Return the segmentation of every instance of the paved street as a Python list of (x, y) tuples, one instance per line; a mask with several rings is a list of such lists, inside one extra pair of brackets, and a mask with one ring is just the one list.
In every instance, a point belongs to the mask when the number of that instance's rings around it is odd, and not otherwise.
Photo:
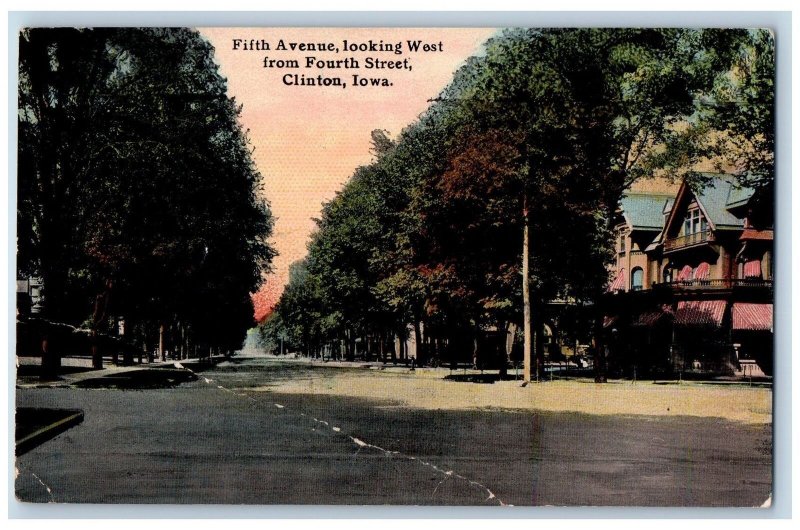
[(502, 410), (421, 410), (386, 402), (327, 395), (262, 391), (287, 379), (307, 378), (313, 384), (325, 385), (329, 378), (359, 369), (314, 366), (265, 358), (237, 359), (196, 374), (196, 379), (183, 382), (163, 378), (163, 388), (153, 388), (151, 377), (145, 389), (104, 388), (97, 384), (60, 388), (17, 388), (17, 406), (83, 409), (84, 422), (18, 458), (17, 497), (30, 502), (285, 504), (550, 505), (695, 506), (761, 506), (771, 493), (771, 426), (710, 418), (600, 415)]

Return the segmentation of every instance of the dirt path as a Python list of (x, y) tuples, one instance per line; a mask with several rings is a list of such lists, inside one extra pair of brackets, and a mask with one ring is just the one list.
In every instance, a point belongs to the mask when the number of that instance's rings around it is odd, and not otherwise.
[(355, 397), (386, 401), (388, 406), (398, 406), (422, 409), (465, 410), (499, 409), (582, 413), (596, 415), (688, 416), (718, 418), (753, 424), (769, 424), (772, 420), (772, 390), (768, 388), (750, 387), (742, 385), (719, 385), (688, 383), (676, 384), (654, 384), (650, 382), (613, 382), (602, 385), (580, 381), (555, 381), (532, 384), (523, 388), (518, 381), (500, 381), (488, 384), (443, 380), (448, 371), (423, 369), (411, 372), (406, 369), (342, 369), (322, 367), (308, 372), (299, 378), (279, 378), (262, 387), (248, 389), (285, 393)]

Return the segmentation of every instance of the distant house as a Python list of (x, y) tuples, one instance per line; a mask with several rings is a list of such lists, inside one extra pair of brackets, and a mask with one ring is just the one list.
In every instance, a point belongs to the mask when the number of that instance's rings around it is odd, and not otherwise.
[(631, 194), (622, 199), (617, 234), (617, 261), (610, 274), (605, 325), (609, 332), (614, 358), (622, 370), (634, 366), (671, 371), (734, 373), (754, 364), (767, 373), (772, 371), (772, 340), (773, 200), (768, 190), (758, 193), (738, 185), (733, 175), (707, 174), (708, 184), (694, 190), (684, 181), (674, 198), (661, 194)]
[(18, 316), (38, 315), (41, 311), (42, 303), (42, 282), (41, 278), (35, 277), (27, 277), (23, 278), (18, 278), (16, 284), (17, 312)]

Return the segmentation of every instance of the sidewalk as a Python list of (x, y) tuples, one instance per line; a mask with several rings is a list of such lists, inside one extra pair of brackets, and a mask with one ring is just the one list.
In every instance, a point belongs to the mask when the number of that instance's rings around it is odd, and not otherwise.
[[(75, 385), (84, 386), (102, 386), (100, 383), (92, 385), (90, 381), (106, 379), (130, 379), (137, 376), (128, 374), (159, 369), (183, 369), (196, 370), (210, 366), (224, 360), (224, 356), (217, 356), (209, 363), (208, 359), (191, 358), (178, 361), (169, 360), (164, 362), (158, 361), (151, 363), (135, 364), (128, 366), (113, 365), (109, 360), (104, 359), (104, 367), (100, 369), (91, 369), (91, 360), (80, 358), (63, 358), (61, 368), (56, 379), (52, 380), (42, 380), (39, 375), (40, 371), (38, 362), (34, 365), (31, 360), (38, 361), (39, 358), (18, 358), (18, 363), (16, 377), (16, 388), (63, 388)], [(182, 368), (177, 367), (175, 363), (180, 363)]]
[[(280, 362), (294, 363), (317, 367), (342, 368), (354, 370), (380, 371), (386, 374), (405, 374), (419, 378), (439, 379), (453, 381), (482, 383), (500, 381), (497, 368), (483, 370), (461, 367), (452, 369), (448, 366), (431, 367), (427, 366), (418, 366), (412, 371), (409, 364), (374, 361), (352, 361), (312, 359), (305, 357), (259, 355), (257, 356), (235, 356), (234, 360), (265, 358)], [(738, 377), (719, 377), (712, 379), (609, 379), (605, 385), (672, 385), (685, 387), (696, 386), (735, 386), (772, 388), (772, 380)], [(593, 374), (569, 375), (547, 372), (534, 384), (547, 384), (561, 381), (596, 385)], [(522, 383), (522, 368), (509, 368), (503, 381)]]

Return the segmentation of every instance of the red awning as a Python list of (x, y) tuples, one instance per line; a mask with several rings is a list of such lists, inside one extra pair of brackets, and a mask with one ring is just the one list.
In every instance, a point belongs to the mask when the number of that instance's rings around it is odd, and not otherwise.
[(651, 311), (649, 312), (645, 312), (640, 314), (636, 320), (632, 324), (633, 326), (644, 327), (651, 327), (655, 325), (666, 313), (659, 311)]
[(773, 327), (773, 304), (734, 303), (732, 310), (732, 329), (737, 330), (768, 331), (772, 331)]
[(701, 262), (698, 266), (694, 271), (693, 279), (698, 280), (706, 280), (709, 278), (710, 266), (708, 262)]
[(609, 292), (612, 292), (625, 289), (625, 268), (620, 269), (615, 279), (610, 285), (608, 289)]
[(645, 327), (653, 327), (663, 316), (668, 316), (672, 317), (673, 313), (671, 307), (667, 305), (662, 305), (661, 310), (657, 309), (652, 311), (647, 311), (642, 313), (632, 322), (632, 326)]
[(762, 274), (761, 269), (761, 262), (758, 260), (754, 260), (745, 262), (743, 269), (744, 278), (761, 278)]
[(681, 270), (677, 278), (677, 281), (690, 281), (692, 278), (693, 268), (689, 265), (685, 265)]
[(773, 230), (769, 229), (763, 230), (759, 230), (751, 228), (745, 228), (740, 236), (740, 240), (760, 240), (773, 241)]
[(726, 304), (725, 300), (713, 300), (709, 301), (686, 301), (678, 302), (675, 320), (676, 324), (687, 326), (696, 326), (709, 325), (718, 327), (721, 326)]
[(616, 323), (619, 317), (617, 316), (604, 316), (603, 327), (607, 328), (611, 326), (615, 323)]

